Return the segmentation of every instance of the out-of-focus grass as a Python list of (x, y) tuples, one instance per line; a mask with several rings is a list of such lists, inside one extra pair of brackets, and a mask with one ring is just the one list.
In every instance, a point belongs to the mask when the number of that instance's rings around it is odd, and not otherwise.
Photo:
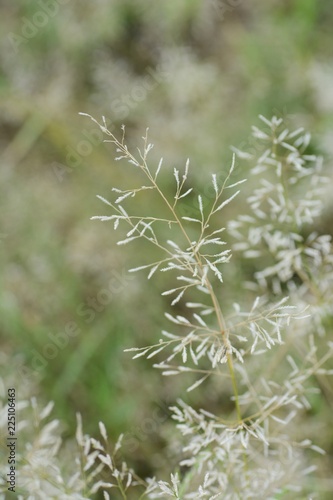
[[(0, 331), (3, 348), (19, 358), (27, 368), (50, 341), (48, 335), (63, 332), (67, 323), (73, 320), (81, 331), (39, 371), (41, 398), (55, 400), (57, 414), (68, 422), (68, 434), (72, 436), (76, 410), (83, 413), (86, 428), (93, 433), (98, 420), (104, 420), (112, 435), (136, 426), (153, 405), (172, 398), (181, 382), (169, 382), (161, 389), (160, 376), (145, 362), (132, 362), (122, 349), (159, 337), (165, 302), (157, 297), (158, 284), (146, 283), (143, 275), (130, 280), (123, 270), (141, 262), (135, 250), (126, 254), (117, 249), (111, 226), (89, 221), (90, 216), (106, 212), (94, 195), (111, 196), (111, 186), (122, 184), (128, 175), (113, 159), (113, 151), (93, 135), (94, 126), (88, 119), (77, 116), (79, 111), (89, 112), (98, 117), (104, 113), (117, 130), (125, 122), (129, 142), (137, 144), (147, 125), (156, 148), (152, 158), (165, 157), (166, 168), (180, 167), (191, 157), (194, 185), (202, 186), (208, 173), (224, 170), (231, 157), (230, 144), (250, 150), (249, 128), (259, 113), (281, 115), (293, 126), (305, 126), (314, 130), (320, 147), (320, 133), (327, 145), (332, 134), (333, 109), (329, 86), (332, 82), (331, 53), (332, 14), (329, 2), (303, 1), (241, 4), (226, 11), (222, 20), (216, 2), (125, 2), (119, 0), (63, 4), (33, 36), (14, 47), (10, 32), (21, 36), (26, 20), (31, 21), (41, 8), (39, 2), (2, 2), (0, 62), (2, 69), (0, 84), (2, 111), (0, 118), (2, 161), (1, 174), (1, 250)], [(78, 308), (85, 307), (114, 278), (116, 282), (112, 299), (87, 323), (87, 316), (78, 315)], [(314, 411), (328, 411), (316, 404)], [(168, 182), (170, 197), (174, 187)]]

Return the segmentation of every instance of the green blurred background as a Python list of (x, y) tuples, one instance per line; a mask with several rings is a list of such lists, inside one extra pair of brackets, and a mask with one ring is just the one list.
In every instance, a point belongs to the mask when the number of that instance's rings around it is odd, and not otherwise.
[[(257, 114), (282, 116), (290, 127), (304, 126), (314, 134), (314, 143), (326, 156), (330, 169), (333, 138), (333, 87), (332, 44), (333, 12), (330, 0), (228, 1), (171, 0), (167, 2), (112, 0), (80, 1), (66, 0), (1, 0), (0, 92), (1, 98), (1, 201), (0, 250), (1, 256), (0, 331), (2, 348), (10, 357), (23, 385), (31, 379), (37, 384), (39, 398), (56, 402), (55, 414), (66, 422), (65, 436), (73, 436), (76, 410), (82, 413), (86, 430), (95, 434), (98, 420), (104, 421), (112, 438), (124, 431), (138, 437), (139, 447), (135, 446), (136, 462), (145, 470), (163, 443), (158, 435), (159, 423), (150, 431), (142, 429), (142, 422), (155, 410), (158, 422), (165, 419), (167, 405), (181, 393), (184, 381), (167, 380), (161, 384), (160, 374), (145, 360), (132, 361), (124, 348), (146, 344), (159, 337), (168, 300), (160, 296), (158, 283), (147, 282), (144, 275), (127, 275), (126, 269), (140, 264), (140, 248), (118, 249), (112, 225), (91, 221), (89, 217), (107, 212), (95, 195), (110, 196), (112, 186), (129, 186), (131, 172), (115, 161), (113, 148), (102, 143), (99, 132), (92, 122), (77, 113), (86, 111), (99, 119), (104, 114), (114, 133), (125, 123), (129, 144), (137, 145), (147, 126), (155, 147), (151, 161), (164, 157), (167, 168), (184, 166), (187, 156), (191, 158), (194, 180), (199, 188), (207, 174), (227, 169), (231, 156), (230, 145), (246, 149), (251, 147), (250, 126), (257, 123)], [(73, 337), (63, 337), (67, 327)], [(171, 193), (172, 186), (169, 180), (165, 187)]]

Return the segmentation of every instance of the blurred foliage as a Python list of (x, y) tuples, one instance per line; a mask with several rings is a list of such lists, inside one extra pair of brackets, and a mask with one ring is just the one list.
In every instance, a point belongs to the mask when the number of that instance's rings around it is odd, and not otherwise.
[[(104, 211), (94, 194), (108, 196), (113, 186), (121, 185), (127, 175), (113, 159), (113, 150), (103, 143), (91, 121), (78, 115), (79, 110), (99, 117), (104, 114), (115, 131), (125, 122), (129, 143), (137, 144), (146, 127), (150, 127), (150, 140), (155, 143), (154, 162), (162, 155), (170, 169), (184, 165), (187, 156), (191, 158), (194, 186), (202, 188), (208, 173), (226, 170), (231, 158), (230, 144), (246, 150), (251, 148), (249, 129), (258, 114), (283, 116), (289, 126), (303, 126), (313, 131), (317, 147), (327, 153), (329, 170), (333, 139), (333, 74), (331, 44), (333, 14), (330, 1), (299, 0), (236, 2), (225, 0), (173, 0), (168, 2), (115, 0), (75, 1), (66, 0), (17, 1), (2, 0), (0, 22), (2, 36), (0, 48), (1, 142), (1, 241), (0, 335), (3, 347), (20, 367), (22, 379), (35, 376), (31, 370), (53, 335), (58, 335), (73, 321), (81, 331), (62, 348), (49, 348), (53, 356), (39, 372), (41, 398), (55, 401), (57, 414), (66, 420), (68, 437), (73, 434), (76, 410), (82, 412), (87, 429), (93, 433), (99, 419), (105, 421), (111, 436), (136, 427), (158, 405), (164, 407), (178, 395), (184, 381), (160, 381), (160, 376), (146, 361), (132, 362), (122, 349), (158, 338), (168, 301), (158, 295), (158, 282), (147, 283), (144, 276), (129, 277), (124, 270), (140, 263), (140, 255), (119, 251), (110, 226), (90, 221), (89, 217)], [(162, 442), (143, 435), (137, 457), (154, 457)], [(111, 286), (113, 291), (93, 315), (83, 312), (102, 290)], [(220, 403), (215, 388), (207, 391), (212, 407)], [(313, 411), (330, 413), (328, 405), (318, 401)], [(328, 209), (327, 219), (321, 223), (325, 230), (333, 230)], [(146, 460), (142, 459), (144, 471), (153, 465)], [(171, 196), (173, 187), (166, 177)]]

